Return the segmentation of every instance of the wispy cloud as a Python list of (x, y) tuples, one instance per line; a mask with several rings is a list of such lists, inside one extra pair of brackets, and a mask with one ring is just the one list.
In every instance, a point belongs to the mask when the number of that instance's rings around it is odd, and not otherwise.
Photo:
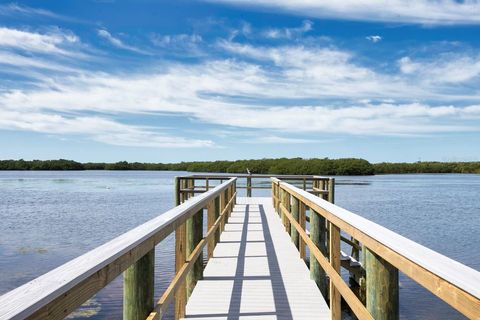
[(366, 39), (374, 43), (376, 43), (382, 40), (383, 38), (381, 36), (377, 35), (370, 35), (372, 36), (367, 36)]
[[(325, 46), (303, 42), (285, 45), (259, 45), (223, 40), (215, 43), (214, 51), (220, 55), (183, 63), (165, 60), (151, 65), (148, 71), (129, 69), (127, 73), (75, 68), (71, 70), (61, 61), (49, 61), (0, 51), (11, 66), (23, 64), (23, 68), (59, 70), (55, 77), (36, 78), (37, 86), (6, 89), (0, 92), (0, 129), (27, 130), (52, 134), (69, 134), (82, 135), (93, 140), (113, 145), (157, 147), (161, 146), (194, 147), (209, 147), (215, 144), (211, 141), (181, 135), (173, 136), (158, 128), (121, 123), (122, 116), (135, 114), (144, 117), (161, 114), (178, 115), (200, 124), (241, 129), (245, 131), (262, 130), (262, 135), (249, 138), (252, 143), (314, 143), (310, 139), (287, 135), (292, 130), (305, 133), (338, 133), (356, 135), (405, 135), (448, 132), (479, 131), (480, 95), (471, 85), (478, 83), (480, 59), (474, 54), (424, 59), (405, 57), (396, 62), (399, 67), (392, 73), (378, 71), (361, 64), (353, 52), (337, 48), (332, 44)], [(62, 56), (65, 44), (74, 43), (80, 39), (15, 30), (21, 34), (12, 38), (29, 37), (36, 40), (25, 48), (23, 42), (1, 39), (0, 48), (15, 48), (34, 52), (48, 48), (49, 54)], [(158, 37), (158, 45), (169, 46), (176, 42), (202, 41), (190, 35), (171, 35)], [(103, 28), (100, 36), (117, 46), (126, 45)], [(455, 90), (445, 90), (445, 83), (454, 84)], [(237, 136), (237, 141), (245, 142), (244, 138)], [(7, 30), (6, 34), (18, 34)]]
[(0, 5), (0, 14), (3, 15), (7, 15), (18, 14), (31, 16), (34, 15), (43, 16), (51, 18), (63, 18), (63, 17), (52, 12), (51, 11), (37, 8), (27, 7), (29, 6), (20, 5), (16, 3), (11, 3), (7, 4), (4, 4)]
[(181, 44), (182, 45), (196, 44), (201, 42), (202, 38), (200, 35), (194, 34), (189, 35), (189, 34), (162, 35), (157, 34), (153, 34), (149, 37), (154, 45), (163, 47), (168, 46)]
[(477, 79), (477, 83), (480, 82), (480, 54), (475, 55), (461, 54), (453, 54), (441, 54), (433, 58), (413, 59), (407, 56), (402, 58), (398, 61), (400, 69), (402, 73), (420, 80), (425, 83), (448, 84), (456, 84), (463, 83)]
[(306, 1), (286, 0), (206, 0), (212, 2), (223, 3), (231, 5), (244, 5), (254, 7), (265, 7), (272, 8), (298, 15), (321, 18), (331, 18), (347, 20), (391, 22), (437, 25), (468, 24), (480, 24), (480, 2), (476, 0), (466, 1), (442, 0), (397, 0), (385, 1), (381, 3), (375, 0), (366, 0), (362, 1), (354, 0), (331, 1), (327, 0), (304, 0)]
[(292, 28), (281, 28), (283, 29), (276, 28), (270, 28), (263, 32), (263, 35), (268, 38), (279, 39), (283, 38), (287, 39), (291, 39), (296, 38), (307, 32), (312, 30), (313, 26), (313, 22), (305, 19), (300, 27)]
[(76, 54), (68, 50), (65, 47), (79, 42), (79, 38), (71, 32), (55, 29), (47, 33), (41, 33), (11, 28), (0, 27), (0, 48), (8, 48), (40, 53), (54, 54), (71, 55)]
[(105, 118), (90, 116), (84, 116), (68, 117), (61, 115), (42, 112), (29, 111), (25, 112), (6, 109), (0, 109), (0, 129), (30, 131), (43, 133), (69, 135), (81, 135), (89, 137), (96, 141), (113, 145), (139, 147), (191, 148), (204, 147), (211, 147), (215, 145), (211, 140), (205, 140), (189, 139), (178, 136), (174, 136), (162, 133), (152, 128), (148, 128), (122, 124)]
[(13, 3), (0, 4), (0, 15), (7, 16), (13, 16), (36, 17), (41, 17), (47, 19), (53, 19), (78, 23), (87, 24), (91, 23), (74, 17), (72, 17), (58, 14), (51, 11), (40, 8), (35, 8), (20, 4), (12, 2)]
[(116, 37), (113, 36), (110, 32), (105, 29), (98, 29), (97, 32), (98, 36), (108, 41), (109, 43), (118, 48), (146, 55), (149, 55), (150, 53), (146, 51), (130, 45), (126, 44), (120, 39)]

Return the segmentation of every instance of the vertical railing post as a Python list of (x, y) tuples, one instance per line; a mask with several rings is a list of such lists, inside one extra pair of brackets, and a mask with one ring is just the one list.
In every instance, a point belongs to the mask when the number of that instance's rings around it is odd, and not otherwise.
[[(299, 222), (299, 202), (297, 198), (293, 196), (291, 198), (291, 212), (292, 216), (295, 221)], [(292, 241), (297, 248), (298, 250), (299, 248), (299, 234), (295, 227), (291, 227), (290, 232), (291, 237)]]
[[(215, 217), (215, 201), (213, 200), (211, 201), (210, 201), (207, 207), (207, 230), (210, 230), (213, 226), (215, 222), (216, 218)], [(207, 251), (208, 259), (209, 259), (214, 256), (213, 255), (213, 251), (215, 247), (215, 237), (210, 237), (208, 241)]]
[(179, 177), (175, 177), (174, 182), (174, 186), (175, 206), (177, 206), (181, 203), (180, 192), (181, 185), (180, 184), (181, 178)]
[[(339, 275), (340, 273), (340, 229), (332, 223), (329, 223), (329, 248), (330, 264)], [(329, 291), (330, 299), (330, 305), (331, 319), (338, 320), (336, 319), (341, 319), (341, 297), (340, 293), (333, 283), (334, 282), (330, 279)]]
[(247, 197), (251, 197), (252, 195), (252, 180), (251, 176), (247, 176)]
[[(300, 201), (299, 206), (299, 223), (302, 229), (302, 230), (306, 230), (306, 207), (304, 203)], [(305, 242), (302, 237), (300, 237), (299, 242), (299, 251), (300, 257), (303, 261), (305, 259), (306, 251), (306, 246)]]
[(366, 291), (367, 309), (374, 319), (386, 320), (387, 319), (399, 319), (399, 292), (398, 271), (395, 267), (373, 252), (364, 247), (366, 250), (365, 256), (366, 264)]
[[(286, 192), (286, 200), (285, 205), (287, 209), (287, 211), (291, 213), (291, 205), (292, 197), (290, 193), (288, 192)], [(286, 220), (286, 229), (287, 233), (291, 234), (291, 225), (290, 220), (286, 217), (285, 216)]]
[[(186, 247), (185, 245), (186, 257), (188, 257), (192, 253), (198, 244), (203, 238), (203, 209), (199, 211), (186, 221)], [(191, 271), (187, 274), (186, 283), (186, 294), (188, 300), (198, 280), (201, 280), (203, 277), (203, 253), (200, 253), (200, 255), (195, 262)]]
[[(326, 237), (326, 222), (324, 217), (310, 208), (310, 238), (314, 244), (315, 244), (325, 257), (327, 256)], [(325, 299), (327, 299), (328, 286), (326, 273), (321, 267), (319, 263), (316, 259), (312, 252), (310, 252), (310, 275), (317, 285)]]
[(153, 249), (125, 270), (124, 275), (123, 300), (123, 319), (130, 320), (142, 320), (146, 318), (154, 308), (154, 276), (155, 254), (155, 249)]
[[(220, 215), (221, 210), (220, 207), (220, 198), (221, 197), (217, 196), (214, 201), (214, 207), (213, 205), (214, 215), (214, 220), (212, 221), (216, 221)], [(219, 226), (215, 232), (214, 241), (214, 247), (220, 240), (220, 235), (221, 231)]]
[(335, 197), (335, 179), (333, 178), (329, 178), (328, 183), (328, 201), (332, 203), (334, 203)]
[[(175, 271), (177, 274), (186, 261), (186, 223), (182, 223), (179, 227), (176, 228), (175, 235)], [(186, 288), (184, 283), (177, 291), (175, 295), (175, 305), (174, 316), (176, 320), (184, 318), (185, 314), (186, 300)], [(176, 205), (178, 205), (185, 200), (186, 194), (179, 191), (179, 190), (184, 189), (185, 179), (176, 179), (175, 186), (178, 191), (179, 196), (176, 199)]]
[(276, 198), (275, 200), (276, 195), (275, 184), (272, 180), (271, 185), (272, 200), (272, 204), (275, 209), (276, 209)]
[(282, 209), (282, 206), (284, 206), (285, 200), (285, 193), (286, 193), (280, 185), (280, 195), (279, 200), (280, 198), (279, 208), (279, 212), (281, 219), (282, 224), (285, 225), (285, 217), (284, 213)]
[[(220, 200), (219, 215), (222, 213), (225, 207), (226, 202), (225, 199), (225, 192), (223, 191), (224, 192), (220, 192), (219, 198)], [(223, 220), (220, 223), (220, 228), (219, 226), (220, 232), (223, 232), (224, 228), (225, 219), (221, 219)]]

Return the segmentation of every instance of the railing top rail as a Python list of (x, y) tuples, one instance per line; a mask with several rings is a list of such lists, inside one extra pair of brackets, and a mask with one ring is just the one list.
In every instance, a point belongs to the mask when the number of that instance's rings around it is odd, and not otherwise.
[[(347, 226), (357, 234), (351, 234), (356, 238), (363, 234), (395, 252), (421, 267), (427, 271), (434, 274), (458, 288), (475, 297), (480, 300), (480, 272), (419, 244), (367, 219), (322, 199), (314, 195), (292, 185), (275, 178), (271, 180), (278, 183), (281, 187), (316, 211), (322, 211), (328, 215), (327, 219), (345, 231)], [(407, 273), (406, 269), (410, 266), (396, 265), (399, 270)], [(381, 256), (383, 252), (375, 252)]]
[(308, 179), (312, 180), (315, 179), (326, 180), (330, 179), (329, 177), (316, 175), (293, 175), (271, 174), (234, 174), (236, 173), (229, 174), (196, 174), (180, 176), (180, 178), (195, 178), (199, 179), (203, 178), (207, 178), (211, 179), (212, 178), (225, 179), (233, 177), (242, 178), (264, 178), (268, 179), (273, 177), (285, 179)]
[(40, 308), (59, 297), (122, 257), (129, 254), (133, 249), (147, 242), (152, 242), (153, 245), (161, 241), (196, 212), (207, 206), (210, 201), (235, 182), (236, 178), (232, 178), (206, 192), (194, 197), (139, 226), (88, 252), (29, 282), (15, 289), (0, 296), (0, 320), (11, 319), (22, 319), (31, 315)]

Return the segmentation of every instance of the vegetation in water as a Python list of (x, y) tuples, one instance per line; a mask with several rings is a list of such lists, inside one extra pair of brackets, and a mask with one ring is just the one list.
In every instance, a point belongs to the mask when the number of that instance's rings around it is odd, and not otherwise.
[(56, 160), (36, 160), (30, 161), (22, 160), (0, 160), (0, 170), (160, 170), (202, 172), (239, 173), (246, 173), (247, 168), (254, 174), (275, 174), (338, 175), (361, 175), (415, 173), (480, 173), (480, 162), (426, 162), (404, 163), (379, 163), (373, 164), (364, 159), (348, 158), (341, 159), (315, 158), (311, 159), (295, 158), (279, 158), (276, 159), (240, 160), (232, 161), (202, 161), (171, 163), (151, 163), (129, 162), (124, 161), (113, 163), (80, 163), (75, 161), (62, 159)]

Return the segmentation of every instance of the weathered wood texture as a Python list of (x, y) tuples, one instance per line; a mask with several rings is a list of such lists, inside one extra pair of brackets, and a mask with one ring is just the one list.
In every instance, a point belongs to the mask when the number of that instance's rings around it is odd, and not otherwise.
[(366, 252), (366, 271), (367, 275), (366, 282), (367, 308), (374, 318), (380, 320), (392, 320), (399, 319), (399, 294), (398, 269), (397, 269), (379, 256), (367, 249)]
[[(292, 196), (291, 201), (291, 210), (293, 218), (298, 222), (299, 222), (299, 200)], [(292, 241), (297, 248), (298, 250), (299, 248), (299, 237), (298, 233), (295, 228), (291, 228), (290, 232)]]
[(150, 313), (153, 308), (154, 288), (154, 274), (155, 254), (154, 250), (152, 250), (137, 261), (124, 272), (123, 303), (123, 320), (144, 320)]
[[(202, 210), (186, 221), (186, 238), (186, 256), (188, 257), (194, 250), (203, 238), (203, 210)], [(202, 279), (203, 273), (203, 253), (200, 253), (198, 259), (194, 263), (192, 270), (188, 273), (186, 281), (186, 291), (187, 297), (189, 297), (198, 280)]]
[[(294, 186), (280, 182), (280, 186), (284, 191), (296, 197), (306, 205), (324, 217), (332, 224), (351, 235), (369, 249), (393, 266), (446, 302), (469, 318), (480, 318), (480, 273), (477, 271), (399, 235), (394, 232), (351, 212), (317, 197)], [(323, 268), (331, 275), (327, 270), (330, 266), (326, 264)], [(271, 178), (274, 182), (279, 180)], [(346, 297), (341, 291), (342, 297)]]
[[(340, 274), (340, 229), (336, 226), (329, 222), (329, 261), (332, 267), (339, 276)], [(340, 293), (336, 287), (334, 282), (331, 277), (329, 287), (329, 289), (331, 318), (335, 320), (341, 319), (341, 297)]]
[(204, 271), (204, 279), (198, 282), (187, 304), (186, 319), (234, 319), (243, 318), (268, 319), (330, 319), (330, 314), (328, 307), (315, 284), (309, 277), (308, 269), (303, 261), (299, 258), (297, 250), (286, 232), (273, 208), (270, 198), (239, 198), (217, 246)]
[[(325, 218), (314, 211), (310, 208), (310, 238), (312, 242), (320, 251), (325, 257), (327, 255), (326, 238), (326, 225)], [(328, 285), (326, 273), (317, 260), (312, 250), (310, 250), (310, 272), (311, 278), (315, 281), (323, 296), (327, 299), (327, 287)]]
[(0, 296), (0, 319), (3, 320), (15, 318), (62, 319), (104, 287), (129, 267), (150, 251), (154, 249), (155, 245), (168, 236), (194, 214), (204, 207), (221, 192), (234, 183), (236, 179), (232, 179), (211, 190), (195, 197), (97, 248), (35, 279), (28, 283)]

